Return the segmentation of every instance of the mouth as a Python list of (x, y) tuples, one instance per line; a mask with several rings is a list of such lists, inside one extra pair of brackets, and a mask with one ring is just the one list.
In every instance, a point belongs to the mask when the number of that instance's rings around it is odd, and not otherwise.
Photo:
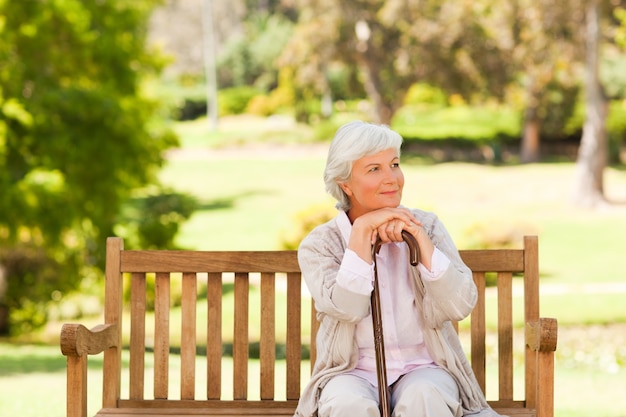
[(393, 196), (398, 194), (399, 192), (399, 190), (389, 190), (391, 191), (387, 191), (381, 192), (382, 195), (387, 196)]

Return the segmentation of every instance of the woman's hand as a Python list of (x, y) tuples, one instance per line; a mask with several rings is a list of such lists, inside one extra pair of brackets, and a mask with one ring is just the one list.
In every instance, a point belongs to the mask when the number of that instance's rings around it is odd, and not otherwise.
[(350, 240), (347, 247), (354, 251), (363, 259), (368, 263), (372, 261), (371, 256), (371, 248), (379, 236), (384, 243), (393, 242), (399, 242), (403, 241), (402, 230), (406, 230), (412, 233), (417, 233), (416, 228), (411, 231), (411, 227), (415, 227), (420, 224), (411, 214), (407, 209), (401, 208), (381, 208), (383, 209), (374, 210), (360, 216), (354, 220)]
[(403, 230), (406, 230), (414, 236), (417, 242), (419, 249), (419, 255), (420, 263), (425, 266), (429, 270), (431, 270), (432, 263), (431, 263), (434, 250), (434, 245), (428, 235), (424, 230), (420, 222), (415, 221)]
[(432, 254), (434, 250), (434, 246), (427, 233), (423, 230), (421, 222), (414, 217), (409, 210), (402, 208), (384, 208), (369, 212), (355, 219), (348, 247), (354, 251), (363, 259), (368, 263), (372, 262), (371, 253), (371, 248), (379, 236), (383, 243), (396, 242), (403, 242), (402, 230), (406, 230), (416, 238), (419, 247), (420, 255), (420, 261), (426, 268), (430, 269), (431, 265)]

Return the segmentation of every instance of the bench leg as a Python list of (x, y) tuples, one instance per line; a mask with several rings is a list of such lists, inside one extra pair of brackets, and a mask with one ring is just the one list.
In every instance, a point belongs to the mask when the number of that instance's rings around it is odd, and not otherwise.
[(554, 417), (554, 352), (539, 352), (537, 360), (538, 360), (538, 384), (537, 407), (537, 417)]
[(87, 413), (87, 355), (79, 356), (67, 356), (67, 406), (67, 417), (86, 417)]

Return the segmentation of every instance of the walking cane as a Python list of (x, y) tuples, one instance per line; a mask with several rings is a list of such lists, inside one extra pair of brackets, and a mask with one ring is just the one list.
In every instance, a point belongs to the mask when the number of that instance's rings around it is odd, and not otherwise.
[[(379, 397), (379, 405), (381, 413), (381, 417), (391, 417), (391, 411), (388, 386), (387, 383), (386, 366), (380, 301), (380, 296), (378, 286), (378, 275), (376, 263), (376, 255), (379, 251), (382, 245), (382, 241), (378, 238), (372, 249), (372, 257), (374, 261), (374, 277), (373, 290), (371, 298), (371, 309), (373, 325), (374, 343), (376, 359), (377, 374)], [(408, 232), (403, 229), (402, 234), (404, 240), (408, 245), (411, 265), (416, 266), (419, 262), (419, 250), (416, 239)]]

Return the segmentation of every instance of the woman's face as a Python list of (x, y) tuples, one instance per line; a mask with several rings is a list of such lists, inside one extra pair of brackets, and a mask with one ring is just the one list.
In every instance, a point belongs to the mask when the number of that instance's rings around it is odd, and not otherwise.
[(350, 179), (340, 185), (351, 201), (352, 207), (349, 211), (350, 218), (354, 220), (361, 215), (373, 210), (389, 207), (397, 207), (401, 201), (404, 178), (399, 162), (400, 162), (398, 153), (395, 149), (391, 148), (373, 155), (364, 157), (354, 162)]

